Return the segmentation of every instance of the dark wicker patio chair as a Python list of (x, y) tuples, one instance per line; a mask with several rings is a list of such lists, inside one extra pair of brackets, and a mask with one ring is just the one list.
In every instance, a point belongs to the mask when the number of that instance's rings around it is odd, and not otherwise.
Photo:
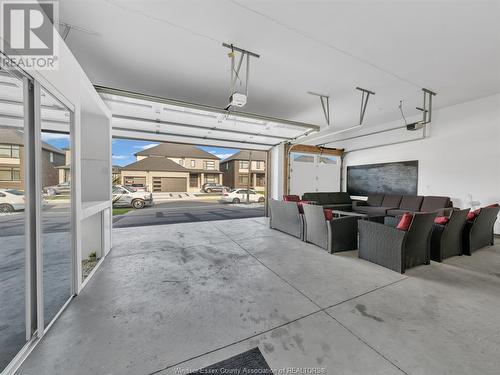
[(359, 236), (359, 257), (398, 272), (403, 273), (408, 269), (420, 265), (430, 263), (430, 237), (435, 213), (417, 213), (414, 216), (408, 231), (403, 231), (390, 226), (370, 221), (358, 220)]
[(472, 221), (467, 221), (463, 231), (463, 253), (466, 255), (470, 255), (475, 251), (483, 247), (493, 245), (494, 243), (494, 225), (497, 219), (498, 214), (500, 210), (500, 207), (486, 207), (480, 209), (478, 216)]
[(305, 204), (303, 207), (304, 215), (304, 229), (305, 233), (304, 238), (306, 242), (312, 243), (332, 253), (343, 251), (354, 250), (357, 248), (357, 222), (358, 218), (350, 216), (329, 220), (325, 219), (324, 210), (322, 206)]
[(300, 239), (303, 239), (304, 230), (303, 217), (299, 212), (299, 208), (296, 202), (289, 202), (273, 200), (269, 200), (270, 214), (270, 227), (291, 235)]
[(462, 233), (466, 222), (469, 209), (465, 209), (461, 210), (456, 210), (452, 211), (449, 221), (445, 225), (435, 224), (433, 226), (431, 238), (431, 259), (435, 261), (440, 262), (445, 259), (453, 256), (462, 255)]

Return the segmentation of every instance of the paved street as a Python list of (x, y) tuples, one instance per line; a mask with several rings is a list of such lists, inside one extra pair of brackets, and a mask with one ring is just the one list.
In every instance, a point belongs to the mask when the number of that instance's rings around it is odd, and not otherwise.
[(232, 204), (220, 203), (216, 201), (190, 200), (181, 201), (158, 203), (153, 207), (132, 211), (124, 215), (115, 216), (113, 227), (118, 228), (153, 225), (220, 220), (260, 217), (265, 216), (265, 208), (264, 204), (252, 204), (248, 205), (242, 204), (236, 205)]

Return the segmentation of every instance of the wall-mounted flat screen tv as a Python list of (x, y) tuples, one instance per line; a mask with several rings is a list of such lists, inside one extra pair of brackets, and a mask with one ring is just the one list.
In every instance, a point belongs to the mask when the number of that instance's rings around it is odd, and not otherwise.
[(371, 193), (399, 194), (408, 195), (416, 195), (418, 190), (418, 160), (412, 161), (405, 161), (363, 165), (347, 166), (347, 190), (350, 195), (357, 196), (365, 196)]

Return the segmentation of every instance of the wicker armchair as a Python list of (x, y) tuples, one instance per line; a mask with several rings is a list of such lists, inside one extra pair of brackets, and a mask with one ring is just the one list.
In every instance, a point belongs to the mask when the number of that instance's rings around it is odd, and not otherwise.
[(500, 207), (486, 207), (480, 209), (478, 216), (472, 221), (467, 221), (464, 228), (462, 240), (463, 248), (463, 253), (466, 255), (470, 255), (475, 251), (483, 247), (495, 244), (494, 243), (494, 234), (493, 230), (500, 208)]
[(464, 209), (462, 210), (456, 210), (452, 211), (449, 221), (445, 225), (438, 224), (434, 224), (431, 237), (431, 259), (435, 261), (440, 262), (445, 259), (453, 256), (462, 255), (462, 233), (466, 222), (469, 209)]
[(322, 206), (314, 205), (303, 205), (304, 217), (304, 241), (312, 243), (332, 253), (343, 251), (354, 250), (357, 248), (357, 224), (358, 218), (350, 216), (329, 220), (325, 219), (324, 210)]
[(270, 214), (270, 228), (278, 230), (291, 235), (300, 239), (303, 239), (304, 229), (303, 217), (299, 211), (299, 208), (296, 202), (289, 202), (273, 200), (269, 200)]
[(359, 236), (359, 257), (398, 272), (403, 273), (408, 269), (420, 265), (430, 263), (430, 237), (435, 213), (430, 213), (422, 214), (418, 213), (414, 215), (412, 222), (408, 231), (403, 231), (390, 226), (370, 221), (358, 220)]

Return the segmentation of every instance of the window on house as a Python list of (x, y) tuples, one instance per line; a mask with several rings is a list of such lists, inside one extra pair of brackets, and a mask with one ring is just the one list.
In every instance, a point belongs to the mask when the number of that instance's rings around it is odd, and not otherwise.
[(248, 161), (240, 161), (239, 164), (239, 168), (242, 169), (248, 169), (249, 164)]
[[(198, 187), (198, 175), (196, 174), (190, 174), (189, 181), (189, 186), (192, 188)], [(193, 162), (192, 160), (191, 165)]]
[(1, 144), (0, 145), (0, 157), (7, 158), (19, 158), (20, 156), (20, 149), (19, 145)]
[(239, 184), (243, 184), (247, 185), (248, 183), (248, 175), (239, 175), (238, 178), (238, 182)]
[(215, 161), (205, 161), (205, 170), (215, 170)]
[(210, 183), (215, 183), (219, 182), (217, 180), (217, 175), (211, 174), (207, 174), (205, 177), (205, 182)]
[(17, 168), (2, 167), (1, 169), (0, 167), (0, 181), (20, 181), (20, 170), (21, 169)]
[(49, 160), (52, 164), (54, 161), (54, 154), (53, 152), (49, 152)]
[(262, 161), (256, 161), (256, 169), (261, 169), (262, 167)]
[(184, 165), (184, 161), (185, 160), (181, 159), (178, 161), (179, 165), (183, 166)]
[(191, 160), (191, 164), (190, 162), (191, 168), (195, 168), (196, 166), (196, 161), (195, 160)]

